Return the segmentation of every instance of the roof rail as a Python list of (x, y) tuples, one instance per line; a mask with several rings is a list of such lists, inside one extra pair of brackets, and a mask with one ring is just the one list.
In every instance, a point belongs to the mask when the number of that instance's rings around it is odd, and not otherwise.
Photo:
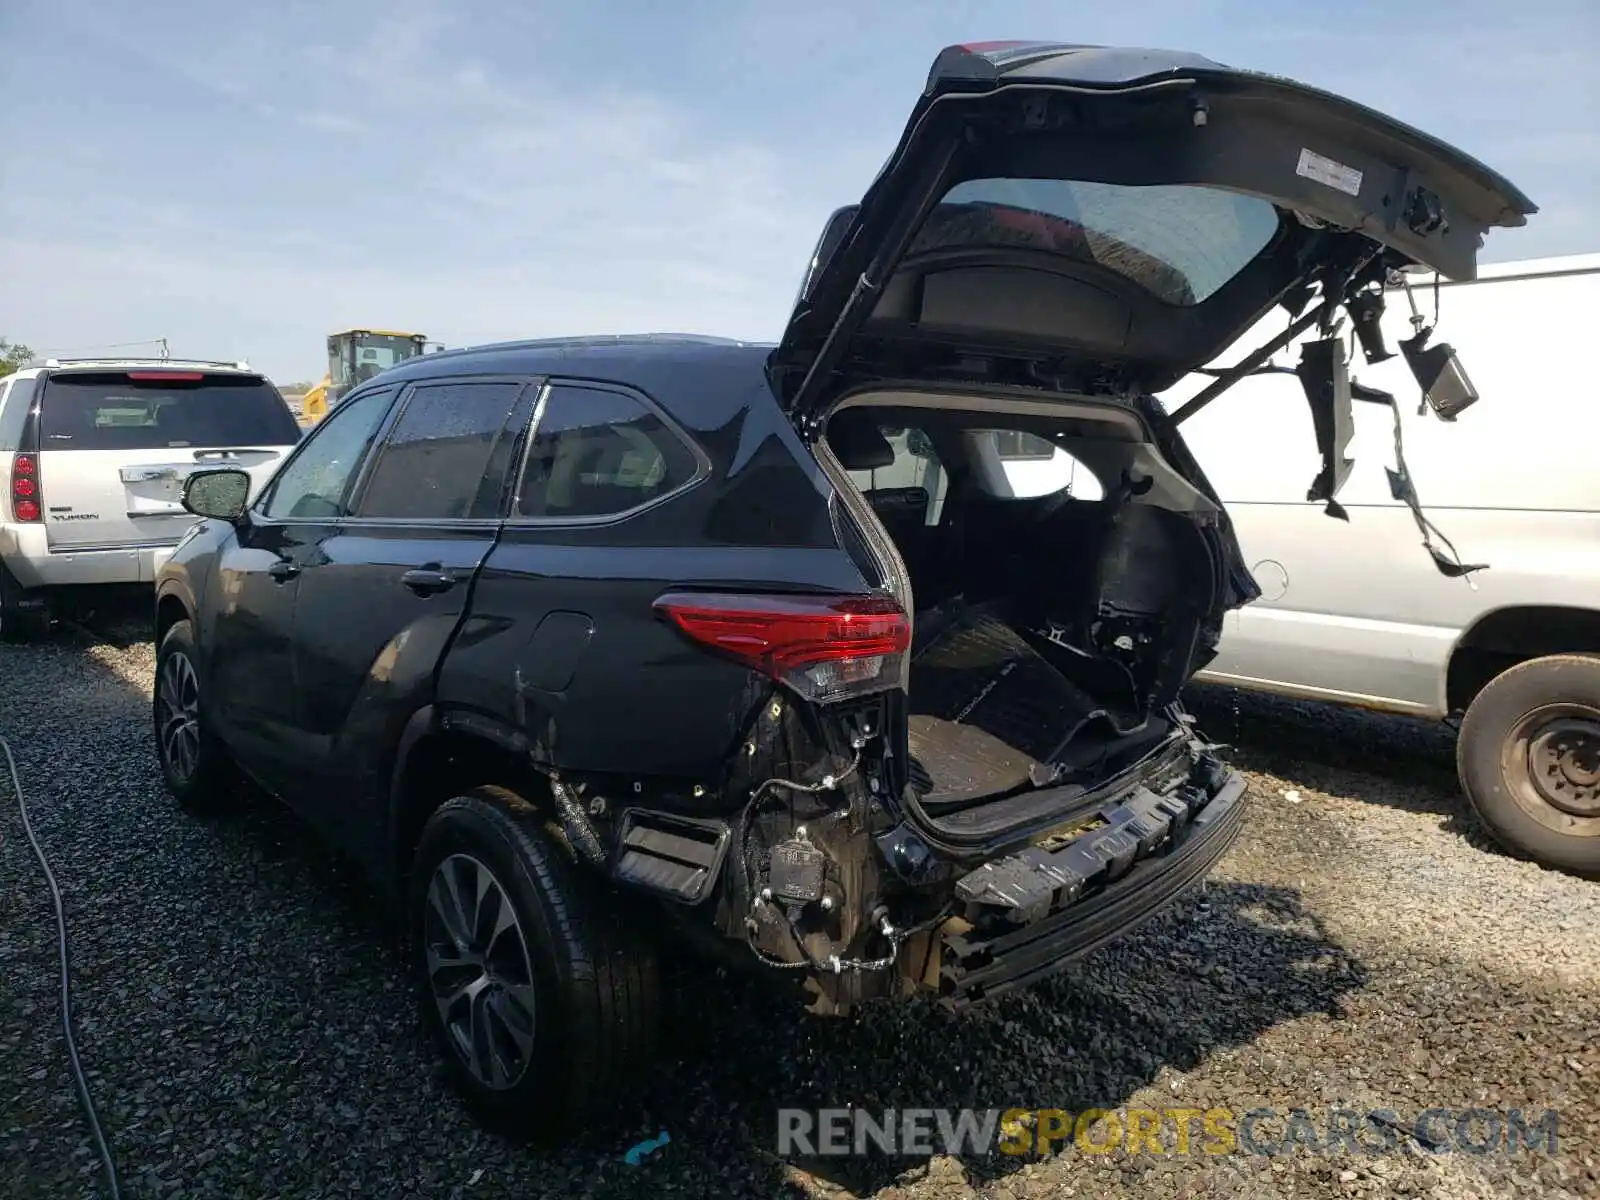
[(157, 367), (191, 367), (198, 366), (223, 367), (245, 371), (252, 370), (246, 360), (211, 360), (176, 358), (164, 358), (140, 356), (91, 356), (89, 357), (51, 358), (35, 361), (30, 365), (48, 367), (104, 363), (109, 364), (125, 364), (129, 363), (146, 364)]

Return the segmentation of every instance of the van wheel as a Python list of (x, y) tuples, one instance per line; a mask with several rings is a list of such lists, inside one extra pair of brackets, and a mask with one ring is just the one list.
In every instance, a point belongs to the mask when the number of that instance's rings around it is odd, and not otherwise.
[(157, 753), (167, 790), (184, 810), (198, 815), (211, 814), (230, 807), (237, 794), (235, 776), (226, 749), (205, 723), (196, 650), (190, 621), (181, 619), (170, 627), (158, 649), (152, 698), (152, 715)]
[(1556, 655), (1524, 661), (1491, 680), (1471, 702), (1460, 727), (1456, 758), (1461, 784), (1479, 819), (1502, 846), (1542, 864), (1583, 875), (1600, 875), (1600, 656)]
[(571, 864), (530, 802), (502, 787), (481, 787), (445, 802), (424, 826), (411, 874), (409, 914), (411, 950), (424, 1022), (439, 1045), (454, 1083), (481, 1121), (495, 1129), (544, 1141), (613, 1106), (625, 1087), (647, 1076), (654, 1050), (659, 988), (655, 959), (615, 905)]
[(23, 642), (41, 639), (50, 634), (53, 620), (53, 607), (47, 594), (34, 593), (31, 597), (5, 566), (0, 562), (0, 638), (10, 642)]

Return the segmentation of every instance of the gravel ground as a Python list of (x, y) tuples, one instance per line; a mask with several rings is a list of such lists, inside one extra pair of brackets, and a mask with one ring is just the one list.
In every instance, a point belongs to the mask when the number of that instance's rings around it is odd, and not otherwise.
[[(129, 625), (29, 648), (0, 647), (0, 731), (13, 740), (38, 829), (65, 895), (72, 935), (80, 1046), (129, 1197), (877, 1196), (882, 1200), (1082, 1196), (1593, 1197), (1600, 1192), (1600, 888), (1498, 854), (1460, 812), (1445, 730), (1204, 691), (1196, 699), (1205, 725), (1251, 773), (1251, 825), (1202, 894), (1060, 979), (975, 1016), (949, 1020), (922, 1006), (874, 1009), (843, 1023), (796, 1015), (752, 981), (724, 979), (700, 987), (672, 1020), (677, 1057), (640, 1084), (624, 1123), (545, 1156), (476, 1131), (444, 1088), (372, 897), (355, 873), (269, 804), (211, 824), (184, 818), (164, 798), (148, 742), (146, 706), (154, 655)], [(1429, 1154), (1404, 1139), (1392, 1154), (1091, 1154), (1074, 1147), (1047, 1159), (860, 1160), (803, 1170), (772, 1155), (777, 1106), (1164, 1107), (1391, 1108), (1408, 1117), (1429, 1106), (1561, 1111), (1559, 1154)], [(7, 794), (0, 825), (0, 1196), (103, 1195), (91, 1144), (73, 1097), (59, 1026), (54, 930), (46, 891)], [(636, 1168), (621, 1161), (626, 1147), (665, 1128), (672, 1141)]]

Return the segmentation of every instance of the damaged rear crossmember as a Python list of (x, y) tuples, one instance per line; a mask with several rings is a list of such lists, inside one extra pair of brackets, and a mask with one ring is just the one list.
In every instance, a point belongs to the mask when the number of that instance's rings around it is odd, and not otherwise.
[(1244, 779), (1220, 769), (1215, 793), (1189, 785), (1170, 795), (1157, 795), (1141, 787), (1132, 797), (1100, 814), (1101, 824), (1060, 850), (1033, 848), (975, 870), (956, 884), (956, 895), (965, 903), (966, 917), (949, 922), (944, 931), (937, 982), (942, 1006), (958, 1011), (1050, 976), (1156, 914), (1203, 880), (1237, 836), (1243, 816)]
[(696, 817), (639, 806), (617, 809), (582, 783), (552, 778), (556, 812), (576, 853), (632, 890), (656, 896), (724, 948), (742, 943), (758, 965), (803, 976), (814, 1012), (839, 1015), (861, 1000), (931, 991), (948, 1007), (961, 1008), (1048, 974), (1163, 907), (1201, 878), (1230, 843), (1239, 823), (1243, 782), (1199, 742), (1191, 746), (1189, 768), (1157, 790), (1139, 783), (1112, 800), (1065, 816), (1065, 823), (1026, 846), (975, 866), (929, 848), (941, 868), (906, 876), (884, 841), (906, 818), (884, 800), (880, 735), (859, 723), (847, 739), (850, 761), (809, 781), (772, 777), (750, 791), (747, 803), (731, 818)]
[(955, 882), (955, 897), (964, 907), (963, 917), (974, 924), (996, 914), (1014, 924), (1027, 924), (1055, 908), (1076, 901), (1093, 885), (1112, 882), (1126, 874), (1137, 861), (1155, 854), (1179, 837), (1192, 816), (1201, 810), (1211, 798), (1201, 783), (1189, 782), (1170, 794), (1158, 794), (1141, 785), (1126, 799), (1098, 811), (1071, 840), (1058, 847), (1038, 845), (984, 865)]

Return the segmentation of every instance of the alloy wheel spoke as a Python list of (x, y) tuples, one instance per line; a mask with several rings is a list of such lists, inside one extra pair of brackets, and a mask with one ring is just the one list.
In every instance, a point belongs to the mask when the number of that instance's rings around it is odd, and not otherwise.
[(475, 931), (475, 944), (480, 945), (484, 961), (489, 962), (494, 960), (497, 947), (503, 935), (510, 931), (515, 933), (516, 949), (520, 952), (520, 931), (510, 901), (496, 885), (484, 895), (480, 904), (477, 927)]
[(459, 869), (457, 859), (450, 859), (439, 867), (430, 885), (429, 903), (449, 938), (464, 952), (471, 946), (471, 935), (457, 873)]
[(486, 993), (483, 1006), (484, 1042), (492, 1071), (503, 1084), (514, 1082), (528, 1063), (533, 1044), (533, 1029), (530, 1021), (506, 1002), (505, 993), (492, 989)]

